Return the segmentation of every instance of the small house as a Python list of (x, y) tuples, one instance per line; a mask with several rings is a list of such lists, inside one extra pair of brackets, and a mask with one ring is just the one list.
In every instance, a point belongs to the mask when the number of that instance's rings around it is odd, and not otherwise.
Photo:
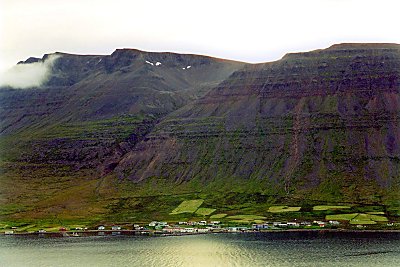
[(183, 229), (185, 228), (177, 227), (164, 227), (162, 231), (170, 233), (178, 233), (183, 232)]
[(322, 221), (314, 221), (313, 224), (316, 224), (320, 227), (325, 227), (326, 223)]

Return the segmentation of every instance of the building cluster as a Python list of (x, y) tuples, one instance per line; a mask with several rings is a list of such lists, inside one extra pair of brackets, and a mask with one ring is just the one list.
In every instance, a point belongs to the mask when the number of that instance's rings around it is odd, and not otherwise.
[(166, 233), (204, 233), (214, 231), (221, 229), (221, 225), (220, 221), (181, 221), (176, 224), (169, 225), (167, 222), (163, 222), (153, 221), (147, 225), (147, 226), (155, 229)]
[(252, 225), (252, 229), (259, 230), (266, 229), (287, 228), (301, 228), (316, 227), (323, 228), (329, 226), (339, 226), (341, 222), (331, 220), (327, 222), (323, 221), (318, 221), (314, 220), (313, 222), (305, 221), (297, 222), (299, 221), (285, 222), (267, 222), (260, 224), (254, 224)]
[[(174, 224), (170, 224), (164, 221), (153, 221), (143, 227), (138, 224), (133, 225), (133, 230), (152, 230), (167, 233), (195, 233), (218, 232), (232, 232), (257, 231), (279, 229), (301, 228), (316, 227), (323, 228), (329, 226), (331, 227), (340, 225), (339, 221), (316, 221), (310, 222), (306, 221), (276, 222), (267, 222), (259, 224), (253, 224), (250, 226), (233, 225), (233, 223), (223, 224), (219, 221), (180, 221)], [(97, 227), (98, 231), (108, 230), (117, 231), (121, 230), (121, 226), (117, 226), (115, 225), (108, 229), (102, 225)]]
[[(323, 228), (329, 226), (329, 227), (341, 225), (338, 221), (330, 221), (326, 222), (322, 221), (315, 221), (311, 222), (305, 221), (297, 222), (299, 221), (287, 222), (267, 222), (259, 224), (253, 224), (250, 226), (244, 226), (229, 224), (223, 224), (219, 221), (181, 221), (176, 224), (171, 224), (171, 225), (166, 222), (153, 221), (144, 228), (141, 229), (152, 229), (163, 232), (168, 233), (195, 233), (218, 232), (235, 232), (256, 231), (279, 229), (301, 228), (316, 227)], [(135, 227), (135, 229), (139, 229)]]

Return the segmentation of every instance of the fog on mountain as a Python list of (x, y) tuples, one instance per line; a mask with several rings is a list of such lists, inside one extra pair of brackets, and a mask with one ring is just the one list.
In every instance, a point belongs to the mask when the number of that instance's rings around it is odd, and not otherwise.
[(18, 64), (0, 74), (0, 87), (4, 86), (8, 86), (17, 89), (23, 89), (27, 88), (38, 87), (44, 84), (49, 78), (53, 64), (61, 56), (57, 55), (51, 55), (43, 61), (38, 61), (38, 62)]

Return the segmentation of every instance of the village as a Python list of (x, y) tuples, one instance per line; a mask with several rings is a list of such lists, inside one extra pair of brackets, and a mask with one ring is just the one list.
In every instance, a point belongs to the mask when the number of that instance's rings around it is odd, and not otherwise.
[[(300, 222), (296, 221), (288, 222), (273, 222), (255, 223), (251, 225), (237, 225), (230, 223), (221, 223), (221, 221), (207, 221), (181, 221), (176, 224), (169, 225), (167, 222), (163, 222), (153, 221), (149, 223), (147, 229), (151, 229), (157, 232), (168, 233), (172, 234), (177, 233), (207, 233), (230, 232), (250, 232), (272, 230), (305, 229), (337, 228), (341, 224), (337, 221), (330, 221), (326, 222), (322, 221), (315, 221), (311, 222), (305, 221)], [(145, 228), (138, 225), (135, 225), (138, 230)]]
[(241, 225), (230, 222), (226, 223), (219, 221), (209, 221), (204, 220), (200, 221), (182, 221), (171, 223), (160, 221), (152, 221), (146, 225), (134, 224), (110, 225), (99, 225), (95, 227), (71, 227), (73, 228), (62, 227), (50, 230), (42, 229), (32, 232), (18, 232), (18, 227), (13, 227), (9, 230), (4, 232), (5, 235), (22, 234), (47, 234), (62, 233), (63, 236), (76, 236), (99, 235), (106, 235), (110, 234), (115, 235), (128, 234), (159, 235), (176, 235), (193, 234), (216, 233), (249, 232), (274, 231), (274, 230), (307, 229), (311, 230), (326, 229), (336, 229), (340, 225), (340, 221), (315, 221), (311, 222), (305, 221), (275, 222), (256, 223), (249, 225)]

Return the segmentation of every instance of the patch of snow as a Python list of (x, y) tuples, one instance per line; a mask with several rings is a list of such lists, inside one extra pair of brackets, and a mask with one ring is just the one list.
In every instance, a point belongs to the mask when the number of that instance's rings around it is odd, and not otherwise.
[(187, 68), (182, 68), (184, 70)]
[(155, 65), (153, 63), (146, 60), (145, 62), (148, 64), (152, 65), (153, 66)]
[(160, 62), (156, 62), (155, 65), (158, 66), (162, 64)]
[(188, 69), (191, 68), (190, 64), (189, 66), (185, 67)]

